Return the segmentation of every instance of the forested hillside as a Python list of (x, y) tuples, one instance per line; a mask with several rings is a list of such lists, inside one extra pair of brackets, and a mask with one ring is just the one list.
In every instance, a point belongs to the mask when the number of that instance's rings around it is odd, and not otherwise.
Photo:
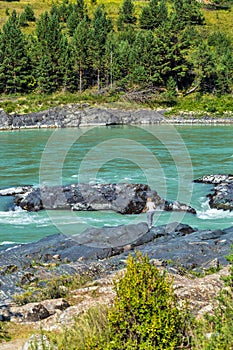
[(131, 0), (124, 0), (117, 6), (112, 3), (102, 3), (96, 0), (86, 3), (82, 0), (74, 2), (65, 1), (55, 4), (44, 4), (45, 9), (32, 1), (24, 5), (19, 2), (1, 2), (1, 14), (3, 3), (5, 4), (5, 13), (2, 17), (2, 26), (0, 36), (0, 94), (27, 94), (32, 92), (50, 94), (58, 91), (81, 92), (91, 88), (98, 91), (107, 87), (125, 91), (132, 88), (149, 88), (165, 95), (168, 101), (175, 99), (178, 94), (185, 96), (195, 92), (200, 95), (208, 93), (218, 96), (231, 93), (233, 86), (233, 61), (232, 38), (228, 23), (232, 26), (231, 5), (219, 2), (205, 4), (192, 0), (152, 0), (135, 3)]

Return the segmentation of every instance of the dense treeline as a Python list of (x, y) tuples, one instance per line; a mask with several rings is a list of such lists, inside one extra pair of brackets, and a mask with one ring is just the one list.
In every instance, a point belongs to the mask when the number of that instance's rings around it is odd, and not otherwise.
[[(134, 3), (130, 0), (125, 0), (119, 10), (119, 15), (115, 24), (107, 15), (103, 5), (98, 6), (92, 18), (88, 15), (88, 10), (84, 0), (77, 0), (75, 4), (66, 0), (60, 5), (52, 5), (50, 12), (45, 12), (36, 20), (32, 7), (28, 4), (20, 15), (14, 11), (10, 13), (7, 21), (0, 32), (0, 93), (28, 93), (34, 91), (45, 93), (51, 93), (57, 91), (81, 91), (94, 86), (98, 88), (115, 85), (124, 88), (135, 86), (143, 87), (148, 86), (166, 88), (169, 94), (175, 96), (178, 91), (188, 93), (192, 91), (207, 92), (222, 94), (231, 92), (233, 80), (233, 64), (232, 45), (230, 39), (224, 34), (219, 32), (203, 37), (197, 29), (205, 24), (199, 3), (195, 0), (175, 0), (172, 4), (162, 0), (151, 0), (145, 5), (137, 18), (135, 14)], [(23, 34), (22, 28), (28, 25), (28, 21), (36, 21), (36, 30), (29, 35)]]

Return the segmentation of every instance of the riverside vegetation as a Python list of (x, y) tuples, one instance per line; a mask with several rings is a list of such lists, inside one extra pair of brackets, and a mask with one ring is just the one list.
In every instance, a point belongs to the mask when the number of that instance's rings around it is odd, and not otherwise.
[[(142, 104), (150, 108), (163, 107), (173, 107), (171, 113), (176, 113), (181, 110), (221, 114), (225, 111), (232, 111), (231, 98), (233, 79), (232, 37), (231, 30), (232, 24), (231, 3), (221, 1), (202, 3), (191, 0), (176, 0), (172, 2), (164, 0), (151, 0), (145, 4), (128, 0), (114, 4), (106, 1), (97, 4), (94, 0), (86, 3), (82, 0), (73, 1), (66, 0), (52, 4), (45, 3), (45, 11), (34, 1), (26, 4), (5, 2), (5, 17), (0, 36), (0, 83), (1, 105), (7, 112), (25, 113), (69, 102), (109, 103), (113, 106), (132, 106), (133, 101), (135, 109)], [(128, 93), (135, 90), (141, 93)]]
[[(188, 303), (181, 304), (174, 292), (172, 282), (165, 272), (161, 273), (156, 266), (151, 263), (148, 257), (143, 255), (139, 252), (135, 257), (129, 256), (127, 260), (127, 267), (125, 273), (115, 281), (115, 288), (116, 296), (113, 305), (109, 307), (104, 306), (91, 308), (85, 313), (78, 316), (73, 327), (64, 329), (63, 333), (41, 332), (41, 345), (43, 349), (54, 349), (58, 350), (67, 349), (71, 350), (104, 349), (108, 350), (127, 349), (156, 349), (160, 350), (185, 349), (200, 350), (204, 349), (215, 350), (228, 350), (233, 348), (232, 318), (233, 312), (232, 294), (233, 290), (233, 257), (232, 253), (228, 256), (230, 275), (224, 278), (225, 286), (216, 298), (213, 312), (200, 319), (195, 319), (189, 311)], [(39, 350), (39, 345), (36, 340), (30, 348)], [(2, 336), (8, 335), (2, 330)]]

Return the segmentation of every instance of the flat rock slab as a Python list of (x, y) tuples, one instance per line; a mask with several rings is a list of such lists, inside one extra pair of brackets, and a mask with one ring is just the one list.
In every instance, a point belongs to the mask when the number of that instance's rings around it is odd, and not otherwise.
[(68, 236), (57, 234), (46, 237), (37, 242), (26, 244), (0, 252), (0, 315), (1, 313), (1, 305), (10, 305), (14, 294), (22, 294), (24, 286), (38, 280), (47, 280), (64, 275), (88, 275), (96, 278), (108, 274), (125, 266), (125, 261), (129, 254), (133, 255), (138, 251), (152, 259), (160, 260), (164, 264), (179, 266), (186, 269), (194, 269), (198, 271), (203, 268), (218, 267), (220, 264), (224, 266), (228, 264), (226, 257), (230, 253), (230, 248), (233, 243), (233, 226), (222, 230), (198, 230), (184, 224), (176, 222), (170, 224), (154, 227), (149, 231), (146, 223), (133, 224), (126, 226), (108, 227), (96, 229), (88, 229), (80, 235)]

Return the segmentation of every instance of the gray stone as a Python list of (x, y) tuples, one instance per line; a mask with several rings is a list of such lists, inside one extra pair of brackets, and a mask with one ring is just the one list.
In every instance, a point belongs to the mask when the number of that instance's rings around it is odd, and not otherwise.
[(212, 193), (208, 194), (209, 202), (210, 207), (213, 208), (232, 211), (233, 209), (233, 175), (229, 174), (218, 174), (214, 175), (207, 175), (197, 179), (195, 182), (211, 184), (215, 185), (214, 186)]

